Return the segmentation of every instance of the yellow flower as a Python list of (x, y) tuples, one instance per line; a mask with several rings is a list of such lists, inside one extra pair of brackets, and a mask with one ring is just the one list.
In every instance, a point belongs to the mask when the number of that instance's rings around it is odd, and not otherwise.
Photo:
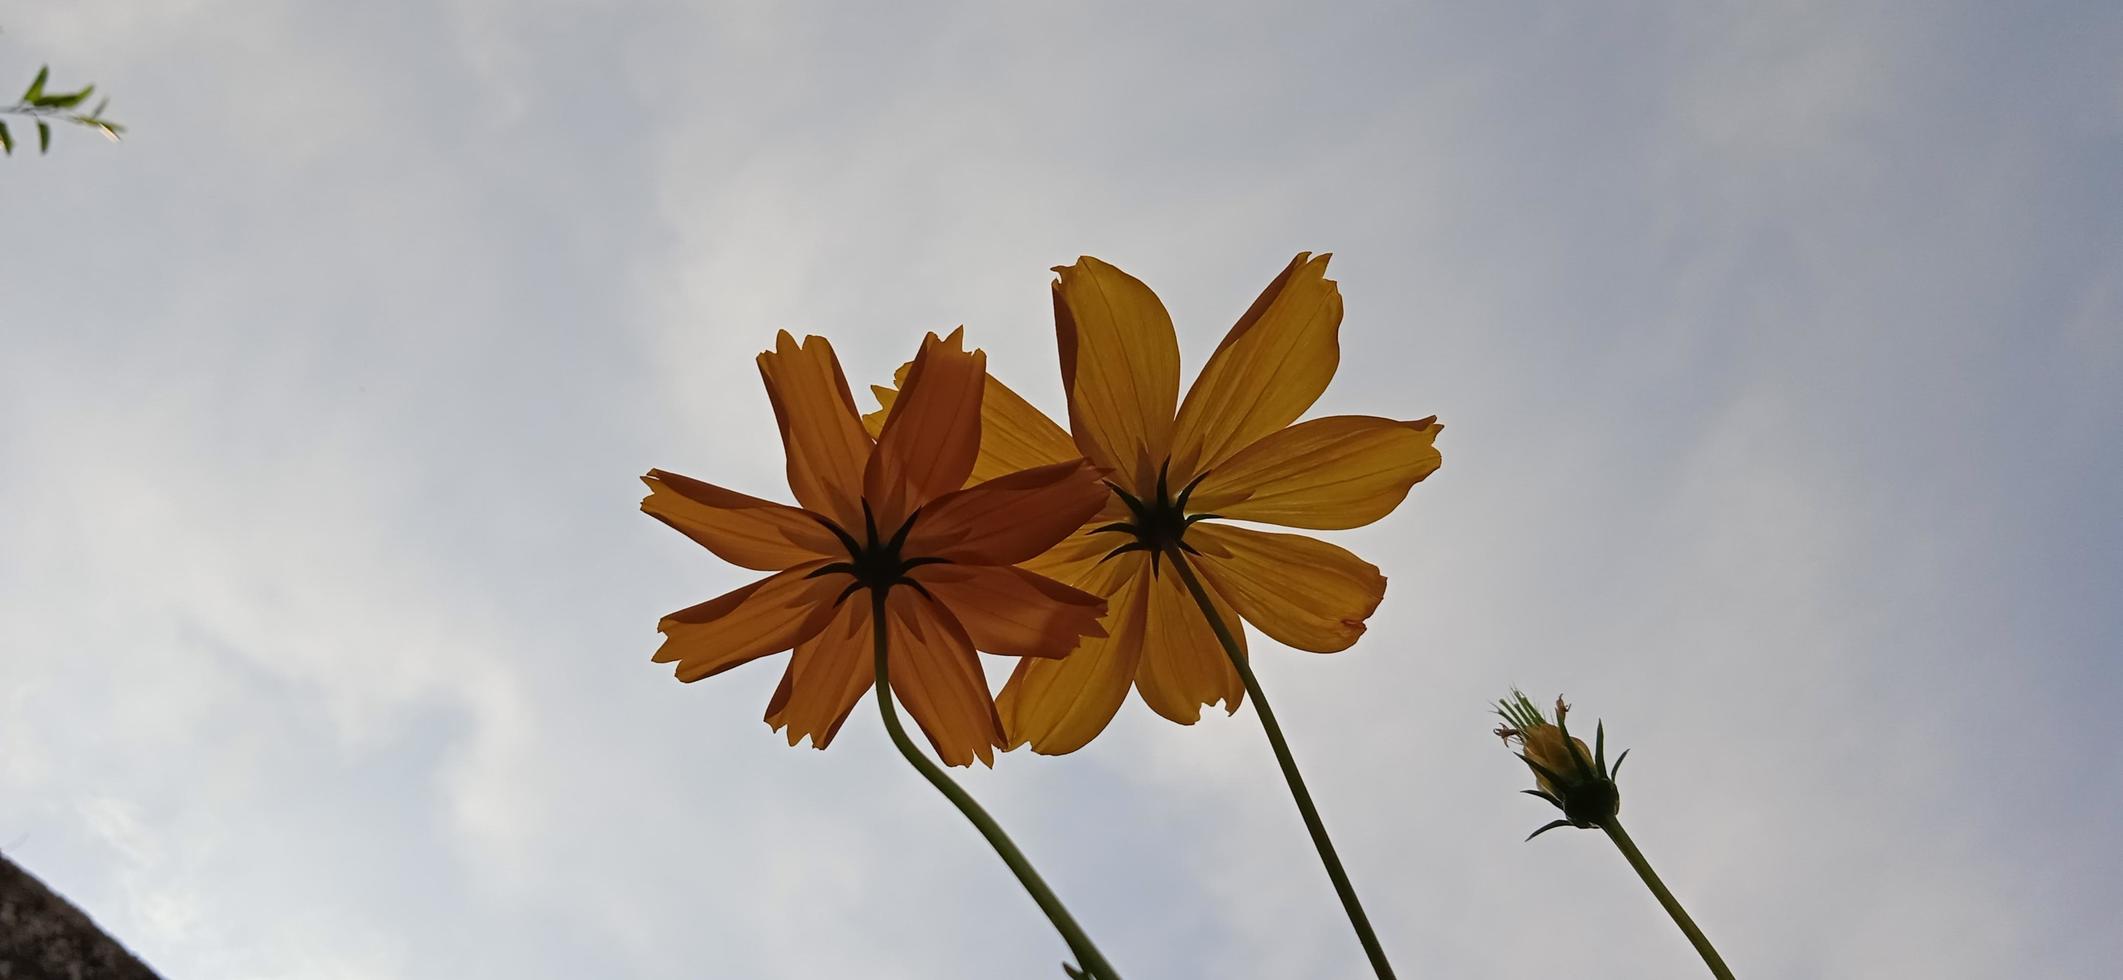
[(925, 339), (905, 381), (904, 394), (875, 435), (866, 431), (832, 348), (824, 338), (808, 336), (801, 346), (785, 331), (758, 361), (785, 443), (789, 484), (801, 507), (790, 507), (659, 470), (649, 472), (642, 509), (732, 563), (774, 575), (663, 619), (657, 662), (675, 662), (677, 678), (689, 683), (780, 651), (795, 650), (765, 717), (793, 746), (806, 736), (822, 750), (874, 680), (871, 601), (846, 601), (863, 589), (885, 592), (891, 685), (946, 764), (991, 763), (1003, 729), (975, 651), (1054, 660), (1072, 652), (1082, 635), (1100, 635), (1101, 599), (1014, 565), (1043, 553), (1096, 512), (1108, 495), (1096, 468), (1082, 459), (1050, 461), (966, 486), (980, 442), (986, 355), (962, 350), (961, 333)]
[[(1082, 747), (1109, 723), (1132, 684), (1152, 710), (1180, 724), (1197, 721), (1202, 706), (1220, 701), (1235, 712), (1245, 688), (1200, 611), (1176, 576), (1159, 574), (1162, 547), (1177, 546), (1193, 557), (1226, 624), (1239, 616), (1280, 643), (1308, 651), (1335, 652), (1354, 644), (1383, 595), (1385, 580), (1374, 566), (1339, 547), (1308, 537), (1206, 522), (1218, 518), (1313, 529), (1345, 529), (1369, 524), (1394, 510), (1413, 485), (1440, 467), (1435, 417), (1409, 421), (1367, 416), (1333, 416), (1292, 424), (1320, 395), (1336, 370), (1342, 305), (1336, 282), (1325, 278), (1328, 256), (1300, 253), (1237, 321), (1181, 401), (1177, 339), (1165, 308), (1148, 286), (1105, 262), (1083, 256), (1052, 283), (1058, 345), (1070, 420), (1067, 432), (992, 377), (982, 404), (983, 434), (974, 477), (1081, 456), (1110, 472), (1114, 492), (1099, 515), (1028, 567), (1108, 599), (1107, 637), (1088, 640), (1067, 660), (1022, 661), (998, 699), (1010, 745), (1056, 755)], [(895, 404), (893, 388), (876, 388), (887, 409)]]

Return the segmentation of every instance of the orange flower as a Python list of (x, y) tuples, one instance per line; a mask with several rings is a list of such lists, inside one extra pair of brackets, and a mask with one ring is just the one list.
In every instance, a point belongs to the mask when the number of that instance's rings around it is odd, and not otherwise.
[(1063, 658), (1084, 635), (1099, 636), (1103, 600), (1014, 565), (1039, 555), (1093, 515), (1108, 496), (1097, 469), (1083, 459), (1051, 460), (966, 487), (980, 445), (985, 354), (962, 350), (961, 332), (925, 339), (905, 381), (902, 396), (875, 436), (866, 431), (832, 348), (824, 338), (808, 337), (800, 347), (786, 331), (758, 361), (785, 443), (789, 483), (800, 507), (781, 505), (659, 470), (649, 472), (643, 510), (733, 563), (774, 575), (663, 619), (656, 662), (675, 662), (678, 679), (690, 683), (776, 652), (796, 651), (765, 714), (771, 727), (823, 750), (873, 681), (872, 602), (846, 600), (862, 589), (885, 592), (891, 685), (946, 764), (989, 763), (1003, 738), (1000, 721), (975, 650), (1044, 660)]
[[(1163, 547), (1178, 547), (1193, 557), (1226, 624), (1236, 615), (1288, 647), (1319, 652), (1343, 651), (1357, 640), (1385, 591), (1378, 568), (1319, 539), (1206, 522), (1219, 518), (1311, 529), (1347, 529), (1369, 524), (1393, 511), (1414, 484), (1440, 467), (1435, 417), (1408, 421), (1366, 416), (1331, 416), (1291, 425), (1318, 398), (1336, 370), (1342, 305), (1335, 281), (1324, 278), (1328, 256), (1300, 253), (1236, 322), (1181, 402), (1177, 341), (1168, 313), (1142, 282), (1093, 257), (1062, 268), (1052, 286), (1069, 432), (991, 377), (983, 403), (983, 435), (974, 478), (1081, 455), (1112, 473), (1113, 494), (1099, 515), (1027, 567), (1109, 599), (1105, 638), (1089, 639), (1067, 660), (1021, 662), (998, 700), (1009, 742), (1053, 755), (1079, 749), (1108, 724), (1132, 684), (1152, 710), (1180, 724), (1198, 721), (1201, 706), (1221, 702), (1234, 712), (1245, 692), (1239, 676), (1177, 576), (1158, 574)], [(877, 388), (881, 402), (894, 407), (894, 390)]]

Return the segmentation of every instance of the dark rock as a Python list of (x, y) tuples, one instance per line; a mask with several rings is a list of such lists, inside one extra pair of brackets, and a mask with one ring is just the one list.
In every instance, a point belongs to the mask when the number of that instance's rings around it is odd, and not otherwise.
[(0, 854), (0, 980), (157, 980), (156, 975), (92, 922), (88, 916)]

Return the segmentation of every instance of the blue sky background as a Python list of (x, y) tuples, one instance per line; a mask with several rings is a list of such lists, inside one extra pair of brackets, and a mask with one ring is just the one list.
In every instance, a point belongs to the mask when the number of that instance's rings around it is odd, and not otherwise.
[[(1693, 954), (1602, 839), (1575, 831), (1519, 842), (1548, 817), (1482, 710), (1510, 684), (1569, 698), (1628, 748), (1624, 818), (1743, 977), (2104, 976), (2121, 957), (2123, 745), (2123, 478), (2123, 12), (2108, 4), (1135, 5), (80, 2), (7, 12), (0, 75), (98, 82), (133, 135), (115, 147), (74, 129), (0, 175), (0, 848), (86, 907), (169, 977), (1057, 977), (1063, 946), (970, 829), (893, 755), (866, 703), (829, 753), (789, 749), (758, 720), (779, 673), (766, 663), (687, 687), (650, 662), (656, 617), (748, 579), (635, 510), (651, 465), (785, 500), (779, 444), (751, 357), (781, 328), (832, 336), (855, 383), (884, 379), (927, 331), (962, 324), (1013, 387), (1058, 412), (1046, 268), (1094, 253), (1146, 279), (1175, 313), (1188, 375), (1294, 251), (1330, 249), (1347, 304), (1341, 373), (1315, 411), (1443, 417), (1445, 467), (1384, 522), (1332, 537), (1380, 565), (1393, 583), (1362, 644), (1327, 658), (1253, 639), (1258, 668), (1403, 977), (1696, 976)], [(1100, 741), (1058, 760), (1016, 753), (967, 775), (1128, 977), (1364, 977), (1367, 972), (1248, 711), (1178, 729), (1132, 702)]]

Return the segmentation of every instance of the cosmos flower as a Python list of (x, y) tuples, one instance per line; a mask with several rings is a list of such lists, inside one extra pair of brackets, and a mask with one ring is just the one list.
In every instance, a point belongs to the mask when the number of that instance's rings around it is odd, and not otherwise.
[(1059, 458), (967, 484), (981, 441), (985, 354), (962, 349), (961, 333), (925, 339), (905, 380), (902, 396), (874, 436), (866, 430), (829, 342), (814, 335), (800, 344), (782, 331), (773, 350), (757, 358), (785, 445), (789, 483), (799, 507), (786, 506), (660, 470), (651, 470), (642, 509), (733, 564), (773, 575), (662, 619), (657, 663), (675, 663), (679, 680), (693, 682), (780, 651), (795, 650), (765, 716), (794, 745), (807, 736), (815, 748), (825, 749), (856, 703), (873, 685), (873, 608), (884, 611), (890, 685), (946, 764), (990, 763), (1003, 738), (1001, 723), (975, 651), (1038, 659), (1061, 659), (1086, 635), (1100, 636), (1101, 598), (1014, 566), (1043, 553), (1097, 512), (1109, 495), (1097, 468), (1082, 459)]
[[(1407, 421), (1369, 416), (1327, 416), (1292, 425), (1323, 392), (1338, 366), (1342, 305), (1336, 282), (1325, 278), (1328, 256), (1299, 253), (1233, 326), (1181, 401), (1178, 345), (1169, 314), (1147, 285), (1091, 256), (1061, 268), (1052, 286), (1062, 378), (1070, 414), (1067, 431), (991, 377), (982, 403), (983, 433), (973, 479), (1081, 456), (1109, 473), (1110, 496), (1097, 516), (1026, 567), (1107, 599), (1106, 636), (1087, 640), (1067, 659), (1022, 661), (998, 699), (1009, 743), (1056, 755), (1083, 747), (1109, 723), (1132, 686), (1153, 711), (1183, 725), (1198, 720), (1202, 706), (1220, 702), (1234, 712), (1245, 692), (1241, 679), (1177, 575), (1159, 574), (1168, 549), (1184, 551), (1198, 568), (1225, 624), (1241, 617), (1274, 640), (1301, 650), (1332, 653), (1352, 646), (1382, 598), (1386, 581), (1376, 567), (1337, 546), (1312, 538), (1213, 522), (1235, 520), (1309, 529), (1346, 529), (1366, 525), (1392, 512), (1416, 483), (1440, 467), (1435, 417)], [(889, 412), (903, 387), (874, 389)], [(866, 419), (873, 427), (885, 424), (888, 411)]]

